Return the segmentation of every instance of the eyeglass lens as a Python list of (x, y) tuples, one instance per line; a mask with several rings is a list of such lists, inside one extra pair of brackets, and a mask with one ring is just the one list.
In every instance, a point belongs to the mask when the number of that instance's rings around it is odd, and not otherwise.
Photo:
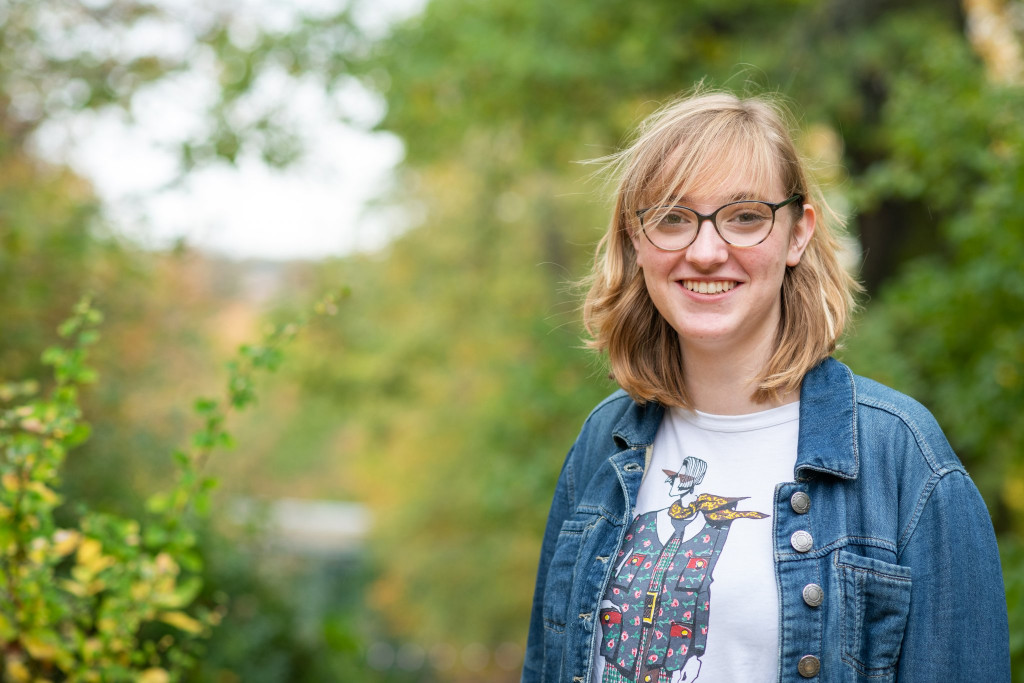
[[(773, 227), (774, 213), (771, 206), (762, 202), (752, 201), (733, 203), (720, 208), (712, 218), (721, 236), (729, 243), (736, 246), (754, 246), (766, 237)], [(678, 206), (664, 206), (647, 212), (643, 217), (643, 227), (650, 240), (658, 247), (671, 250), (684, 248), (693, 241), (699, 228), (699, 218), (694, 211)]]

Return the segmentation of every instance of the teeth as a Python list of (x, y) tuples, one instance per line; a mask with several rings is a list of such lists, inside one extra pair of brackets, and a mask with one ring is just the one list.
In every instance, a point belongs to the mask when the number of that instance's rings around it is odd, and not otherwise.
[(715, 294), (729, 291), (735, 287), (736, 283), (733, 281), (717, 281), (711, 282), (703, 281), (683, 280), (683, 286), (690, 291), (706, 294)]

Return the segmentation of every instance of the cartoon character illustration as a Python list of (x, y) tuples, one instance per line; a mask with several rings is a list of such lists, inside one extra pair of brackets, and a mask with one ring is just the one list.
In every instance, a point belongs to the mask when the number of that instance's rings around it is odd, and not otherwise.
[(616, 572), (605, 594), (600, 617), (603, 639), (600, 651), (606, 662), (602, 683), (674, 683), (696, 680), (700, 669), (700, 657), (706, 648), (712, 574), (733, 522), (738, 519), (761, 519), (769, 516), (760, 512), (735, 510), (737, 503), (746, 497), (726, 497), (695, 492), (707, 472), (706, 461), (687, 456), (678, 472), (664, 470), (672, 497), (678, 497), (670, 507), (640, 515), (632, 523), (618, 557)]

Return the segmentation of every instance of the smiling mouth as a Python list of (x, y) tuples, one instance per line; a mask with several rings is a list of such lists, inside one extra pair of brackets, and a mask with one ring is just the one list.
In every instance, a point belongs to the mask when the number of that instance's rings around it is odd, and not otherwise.
[(704, 281), (685, 280), (681, 281), (684, 288), (692, 292), (706, 294), (716, 294), (726, 292), (731, 290), (738, 284), (734, 281), (716, 281), (710, 282)]

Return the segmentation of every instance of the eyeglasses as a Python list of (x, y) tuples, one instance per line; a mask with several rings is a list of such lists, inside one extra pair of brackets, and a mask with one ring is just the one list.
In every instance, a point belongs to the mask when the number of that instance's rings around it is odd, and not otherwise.
[(700, 225), (707, 220), (711, 221), (719, 235), (727, 244), (738, 247), (751, 247), (760, 244), (770, 235), (774, 225), (776, 211), (800, 199), (801, 195), (795, 194), (780, 203), (748, 200), (732, 202), (720, 207), (710, 214), (701, 214), (685, 206), (669, 206), (651, 207), (636, 211), (642, 230), (649, 241), (657, 248), (666, 251), (678, 251), (684, 249), (694, 242), (699, 232)]

